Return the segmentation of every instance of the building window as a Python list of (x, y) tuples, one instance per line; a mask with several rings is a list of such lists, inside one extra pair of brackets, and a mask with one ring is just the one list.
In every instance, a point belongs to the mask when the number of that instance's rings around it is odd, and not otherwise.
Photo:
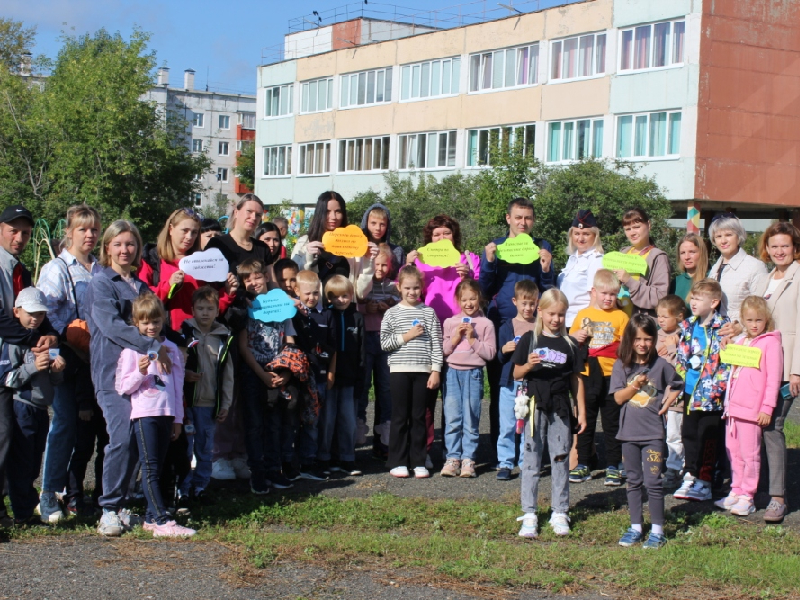
[(253, 130), (255, 129), (256, 113), (246, 112), (248, 113), (238, 113), (238, 120), (239, 124), (241, 124), (243, 129)]
[(490, 151), (492, 144), (497, 144), (502, 148), (508, 148), (513, 146), (521, 140), (523, 154), (533, 153), (535, 138), (535, 124), (525, 124), (520, 125), (468, 130), (467, 135), (467, 151), (466, 166), (471, 167), (490, 165)]
[(605, 73), (606, 33), (600, 33), (574, 37), (552, 42), (551, 51), (551, 80), (568, 80), (595, 76)]
[(459, 94), (461, 58), (456, 57), (455, 58), (418, 63), (401, 67), (401, 101)]
[(195, 206), (201, 206), (202, 200), (202, 194), (198, 192), (192, 194), (192, 196), (193, 202)]
[(566, 162), (591, 158), (598, 158), (602, 156), (604, 123), (603, 119), (582, 119), (573, 121), (549, 122), (548, 127), (549, 138), (547, 152), (547, 162)]
[(299, 175), (312, 175), (330, 173), (330, 164), (331, 142), (312, 142), (299, 145), (300, 160), (299, 169)]
[(353, 106), (363, 106), (391, 102), (392, 86), (392, 67), (388, 68), (361, 72), (341, 76), (340, 108), (345, 108)]
[(617, 116), (617, 127), (616, 154), (617, 158), (643, 158), (674, 157), (680, 155), (680, 143), (681, 111), (664, 111), (651, 113)]
[(204, 126), (204, 113), (193, 113), (193, 126), (197, 128), (203, 128)]
[(521, 47), (474, 54), (470, 55), (470, 92), (474, 92), (538, 84), (539, 54), (539, 43)]
[(285, 85), (268, 87), (266, 90), (265, 113), (265, 117), (276, 117), (288, 115), (292, 113), (293, 84), (287, 84)]
[(301, 109), (301, 113), (311, 113), (329, 110), (333, 108), (333, 78), (326, 78), (302, 83)]
[(398, 163), (398, 168), (402, 170), (407, 169), (430, 169), (448, 167), (455, 167), (456, 153), (456, 130), (451, 131), (423, 133), (404, 135), (400, 135), (398, 139), (399, 146)]
[(221, 156), (228, 156), (229, 154), (229, 143), (227, 142), (219, 142), (218, 147), (218, 154)]
[(685, 29), (685, 21), (673, 21), (640, 26), (620, 31), (620, 71), (633, 71), (660, 68), (676, 65), (682, 65), (684, 61)]
[(195, 153), (201, 153), (203, 150), (203, 140), (201, 139), (193, 139), (192, 142), (192, 152)]
[(230, 129), (230, 117), (225, 115), (219, 115), (218, 120), (219, 125), (219, 129), (226, 130)]
[(264, 176), (286, 176), (291, 175), (291, 167), (292, 147), (289, 145), (282, 146), (264, 147), (264, 168), (263, 172)]
[(338, 172), (357, 172), (383, 170), (389, 170), (389, 164), (390, 136), (381, 137), (339, 140), (338, 153)]
[(225, 168), (219, 167), (217, 173), (217, 181), (227, 183), (228, 181), (228, 168)]
[(236, 149), (239, 153), (240, 152), (246, 149), (252, 145), (254, 143), (253, 140), (237, 140), (236, 143)]

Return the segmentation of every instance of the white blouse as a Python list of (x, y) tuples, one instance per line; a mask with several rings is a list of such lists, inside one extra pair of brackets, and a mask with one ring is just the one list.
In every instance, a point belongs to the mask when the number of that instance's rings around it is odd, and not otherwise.
[(596, 271), (602, 268), (602, 262), (603, 254), (595, 249), (591, 249), (580, 255), (576, 253), (570, 256), (567, 264), (558, 277), (557, 286), (568, 299), (569, 305), (565, 319), (566, 327), (569, 328), (580, 310), (590, 306), (590, 293), (593, 286), (593, 282)]

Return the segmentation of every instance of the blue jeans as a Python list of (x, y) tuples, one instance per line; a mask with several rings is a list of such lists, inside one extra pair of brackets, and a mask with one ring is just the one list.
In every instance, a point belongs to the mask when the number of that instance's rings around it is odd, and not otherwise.
[(125, 505), (132, 476), (138, 461), (138, 452), (131, 419), (131, 405), (130, 398), (121, 396), (114, 391), (97, 391), (97, 399), (104, 416), (109, 437), (109, 442), (105, 450), (103, 465), (103, 495), (99, 500), (100, 506), (106, 510), (117, 511)]
[(332, 457), (332, 444), (335, 431), (337, 437), (338, 447), (338, 460), (350, 462), (355, 460), (355, 444), (356, 410), (353, 386), (343, 386), (335, 385), (332, 389), (328, 390), (326, 400), (321, 411), (319, 423), (319, 439), (318, 456), (320, 460), (329, 461)]
[(196, 434), (187, 437), (192, 438), (193, 452), (196, 459), (196, 466), (194, 472), (185, 478), (181, 486), (181, 494), (188, 494), (191, 488), (200, 491), (205, 489), (209, 483), (211, 477), (214, 436), (216, 428), (216, 421), (213, 415), (215, 407), (193, 407), (191, 410)]
[(366, 413), (369, 400), (369, 392), (374, 380), (375, 394), (375, 424), (391, 421), (391, 389), (389, 381), (390, 372), (388, 362), (388, 353), (382, 350), (380, 344), (380, 332), (365, 332), (365, 349), (364, 382), (358, 400), (358, 412), (357, 417), (366, 421)]
[(245, 441), (248, 457), (248, 466), (251, 471), (251, 480), (259, 486), (265, 486), (270, 474), (281, 473), (281, 430), (283, 409), (280, 403), (270, 405), (267, 401), (267, 387), (250, 368), (245, 366), (241, 371), (241, 392), (239, 398), (244, 400), (245, 434)]
[[(299, 410), (295, 415), (296, 430), (295, 441), (295, 446), (301, 465), (309, 465), (317, 459), (318, 450), (319, 422), (320, 416), (315, 417), (313, 423), (302, 423)], [(326, 403), (327, 393), (326, 383), (317, 383), (317, 391), (322, 411), (322, 407)]]
[(32, 516), (35, 508), (39, 501), (39, 495), (33, 485), (39, 474), (46, 442), (49, 423), (48, 411), (19, 401), (13, 400), (14, 420), (7, 465), (8, 490), (15, 518), (26, 519)]
[(450, 367), (446, 373), (447, 385), (444, 403), (445, 426), (444, 439), (447, 452), (447, 459), (475, 459), (479, 438), (479, 427), (483, 389), (483, 368), (461, 370)]
[(75, 381), (66, 381), (56, 387), (52, 406), (53, 412), (53, 418), (50, 426), (44, 458), (44, 467), (42, 475), (42, 491), (55, 492), (60, 492), (66, 487), (68, 476), (68, 466), (76, 442), (78, 413), (78, 405), (74, 393)]
[(518, 385), (515, 381), (511, 387), (506, 386), (500, 387), (499, 406), (499, 421), (500, 427), (497, 448), (498, 468), (513, 469), (518, 456), (519, 466), (522, 467), (524, 440), (525, 433), (521, 434), (519, 444), (516, 440), (516, 417), (514, 412), (516, 392)]
[(145, 519), (147, 523), (155, 523), (162, 525), (172, 518), (167, 512), (162, 496), (159, 481), (167, 452), (170, 442), (174, 417), (168, 416), (148, 416), (133, 420), (133, 426), (140, 457), (143, 490), (147, 504), (146, 515)]

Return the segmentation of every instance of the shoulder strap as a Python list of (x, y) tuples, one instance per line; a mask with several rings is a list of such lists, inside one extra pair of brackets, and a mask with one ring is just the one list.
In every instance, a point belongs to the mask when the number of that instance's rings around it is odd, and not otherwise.
[(64, 264), (66, 271), (67, 276), (69, 280), (72, 292), (76, 313), (76, 318), (81, 319), (79, 310), (77, 297), (75, 284), (70, 272), (69, 267), (65, 260), (59, 256), (56, 260), (60, 260)]

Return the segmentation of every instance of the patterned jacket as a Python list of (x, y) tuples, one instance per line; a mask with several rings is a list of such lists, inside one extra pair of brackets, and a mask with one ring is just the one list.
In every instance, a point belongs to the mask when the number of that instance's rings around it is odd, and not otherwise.
[[(717, 312), (713, 317), (707, 329), (710, 333), (703, 355), (699, 378), (691, 395), (691, 400), (686, 403), (686, 411), (721, 411), (723, 407), (723, 402), (728, 383), (731, 366), (720, 362), (720, 338), (718, 331), (724, 325), (731, 321)], [(677, 352), (676, 372), (685, 380), (687, 370), (691, 368), (689, 362), (693, 354), (692, 349), (692, 333), (697, 317), (693, 316), (681, 323)]]

